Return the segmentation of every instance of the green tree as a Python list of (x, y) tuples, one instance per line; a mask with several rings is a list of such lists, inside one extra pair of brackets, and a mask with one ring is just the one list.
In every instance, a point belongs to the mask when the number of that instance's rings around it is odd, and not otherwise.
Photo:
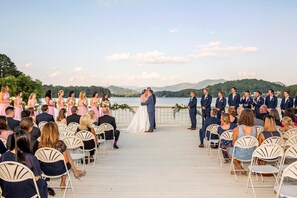
[(0, 54), (0, 77), (3, 78), (9, 76), (13, 76), (17, 77), (22, 74), (22, 72), (18, 70), (14, 62), (11, 61), (9, 57), (4, 54)]

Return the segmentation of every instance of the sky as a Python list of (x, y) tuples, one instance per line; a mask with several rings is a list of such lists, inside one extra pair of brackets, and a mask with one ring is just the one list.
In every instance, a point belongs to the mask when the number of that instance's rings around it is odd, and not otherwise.
[(297, 56), (297, 1), (293, 0), (240, 0), (130, 0), (34, 0), (16, 0), (10, 1), (0, 0), (0, 22), (1, 26), (0, 37), (0, 52), (9, 56), (19, 69), (46, 84), (63, 85), (91, 85), (106, 86), (110, 85), (125, 86), (162, 86), (186, 82), (194, 83), (207, 79), (224, 79), (228, 80), (252, 78), (283, 82), (287, 85), (297, 84), (296, 76)]

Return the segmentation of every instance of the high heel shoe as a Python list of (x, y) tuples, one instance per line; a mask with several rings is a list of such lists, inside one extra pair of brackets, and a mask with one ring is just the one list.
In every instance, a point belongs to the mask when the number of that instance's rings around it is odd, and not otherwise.
[(73, 175), (77, 178), (84, 177), (86, 175), (86, 171), (82, 171), (78, 170), (76, 174)]

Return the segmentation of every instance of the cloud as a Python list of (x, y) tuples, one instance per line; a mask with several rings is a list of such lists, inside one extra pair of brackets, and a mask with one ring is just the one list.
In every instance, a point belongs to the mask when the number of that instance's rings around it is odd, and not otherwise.
[(256, 73), (254, 72), (240, 71), (237, 73), (238, 76), (243, 77), (252, 77), (256, 76)]
[(74, 68), (74, 72), (80, 72), (84, 71), (84, 68), (80, 66)]
[(176, 28), (172, 29), (169, 30), (170, 33), (174, 33), (178, 32), (178, 29)]
[(31, 67), (32, 66), (32, 62), (28, 63), (24, 65), (23, 64), (23, 68), (26, 68), (27, 69)]
[(178, 56), (168, 56), (161, 52), (157, 51), (153, 51), (151, 52), (147, 52), (134, 54), (128, 53), (116, 53), (111, 55), (107, 57), (107, 60), (112, 61), (126, 60), (130, 60), (138, 62), (144, 64), (161, 64), (174, 63), (178, 63), (180, 64), (185, 63), (189, 61), (189, 59), (188, 57)]
[(54, 78), (60, 75), (60, 72), (57, 70), (52, 71), (50, 74), (49, 72), (49, 77), (52, 78)]

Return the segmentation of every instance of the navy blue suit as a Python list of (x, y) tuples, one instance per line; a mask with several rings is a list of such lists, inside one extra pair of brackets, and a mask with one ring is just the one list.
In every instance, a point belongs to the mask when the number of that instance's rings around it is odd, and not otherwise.
[(276, 108), (278, 104), (278, 100), (276, 96), (273, 96), (271, 100), (270, 97), (271, 96), (267, 96), (265, 100), (265, 105), (266, 105), (268, 109), (276, 109)]
[(150, 130), (153, 131), (154, 127), (155, 123), (154, 125), (155, 119), (155, 106), (153, 96), (150, 96), (146, 102), (140, 104), (142, 105), (146, 105), (147, 107), (149, 118), (150, 126)]
[(240, 104), (242, 104), (242, 107), (245, 109), (251, 109), (254, 102), (252, 98), (250, 97), (248, 98), (241, 99)]
[[(293, 106), (293, 99), (289, 97), (287, 100), (284, 98), (282, 98), (280, 107), (281, 109), (282, 110), (288, 110), (292, 108)], [(284, 116), (284, 113), (282, 112), (282, 116)]]
[(192, 128), (196, 129), (197, 123), (196, 117), (197, 115), (197, 99), (198, 98), (195, 97), (191, 98), (188, 105), (189, 109), (189, 113), (191, 121), (191, 128)]
[[(201, 99), (202, 116), (203, 122), (206, 118), (210, 117), (211, 107), (212, 100), (212, 96), (208, 94), (206, 95), (208, 96), (203, 95)], [(204, 107), (205, 109), (202, 108)]]
[(229, 107), (234, 106), (237, 111), (238, 106), (239, 108), (240, 100), (240, 95), (238, 94), (235, 95), (233, 99), (233, 94), (230, 94), (228, 98), (228, 103)]
[[(212, 124), (216, 124), (220, 125), (221, 124), (220, 119), (219, 119), (215, 117), (208, 117), (203, 124), (203, 127), (199, 130), (200, 144), (204, 144), (204, 140), (205, 134), (207, 127), (211, 125)], [(209, 138), (209, 134), (207, 134), (207, 138)]]
[(256, 117), (259, 117), (260, 113), (260, 108), (263, 104), (264, 106), (264, 98), (260, 97), (258, 98), (254, 98), (254, 104)]
[(222, 112), (225, 112), (226, 102), (227, 102), (225, 97), (222, 97), (222, 99), (218, 98), (217, 97), (215, 106), (217, 110), (218, 108), (219, 110), (217, 114), (217, 118), (219, 118), (220, 120)]
[(47, 122), (55, 122), (55, 121), (52, 115), (49, 114), (45, 112), (42, 113), (36, 116), (36, 122), (37, 126), (40, 122), (44, 121)]
[(297, 95), (295, 98), (295, 103), (294, 104), (296, 109), (297, 107)]

